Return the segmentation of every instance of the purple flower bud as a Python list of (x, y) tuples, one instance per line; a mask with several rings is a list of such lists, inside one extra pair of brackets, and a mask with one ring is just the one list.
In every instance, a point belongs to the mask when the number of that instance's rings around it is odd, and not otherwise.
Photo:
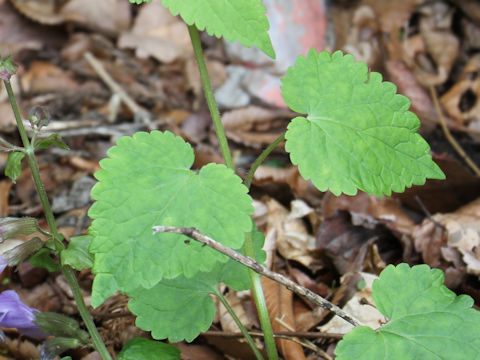
[(51, 120), (51, 117), (49, 112), (47, 108), (43, 106), (35, 106), (30, 110), (29, 115), (29, 120), (32, 126), (32, 127), (36, 127), (39, 129), (44, 126), (48, 126)]
[(19, 332), (30, 337), (40, 339), (47, 337), (47, 336), (38, 326), (34, 324), (35, 316), (35, 312), (39, 312), (39, 310), (28, 307), (21, 301), (17, 293), (11, 289), (0, 293), (0, 326), (7, 328), (17, 328)]
[(4, 81), (9, 82), (11, 77), (15, 74), (18, 68), (18, 67), (10, 57), (7, 58), (7, 59), (0, 61), (0, 79)]

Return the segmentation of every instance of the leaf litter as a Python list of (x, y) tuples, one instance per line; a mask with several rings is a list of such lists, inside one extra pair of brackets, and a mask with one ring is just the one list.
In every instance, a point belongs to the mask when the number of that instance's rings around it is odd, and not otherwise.
[[(320, 1), (312, 0), (306, 5), (327, 12), (330, 18), (303, 19), (303, 24), (288, 12), (268, 14), (273, 26), (286, 18), (293, 38), (304, 30), (317, 49), (342, 49), (367, 62), (373, 71), (379, 71), (412, 100), (412, 108), (421, 120), (423, 133), (432, 145), (433, 155), (447, 174), (447, 182), (428, 181), (426, 187), (416, 187), (392, 198), (380, 198), (360, 193), (353, 197), (321, 193), (300, 177), (297, 168), (284, 166), (289, 161), (281, 145), (255, 175), (252, 191), (256, 202), (256, 224), (265, 233), (270, 265), (339, 305), (352, 304), (366, 322), (378, 323), (382, 318), (370, 314), (371, 302), (367, 287), (360, 290), (356, 276), (375, 277), (390, 263), (427, 264), (445, 270), (446, 284), (453, 290), (468, 294), (480, 302), (480, 260), (478, 218), (478, 180), (472, 176), (436, 127), (437, 117), (426, 86), (435, 85), (446, 115), (448, 125), (469, 154), (478, 161), (478, 55), (480, 24), (480, 7), (473, 2), (451, 1), (396, 1), (364, 0), (348, 6), (343, 0), (326, 6)], [(152, 23), (144, 21), (146, 15), (161, 12), (158, 1), (134, 10), (123, 1), (37, 1), (5, 1), (0, 1), (1, 17), (0, 53), (13, 55), (21, 65), (15, 89), (22, 110), (26, 112), (35, 105), (47, 105), (54, 121), (45, 130), (59, 132), (66, 140), (72, 152), (49, 149), (39, 153), (42, 174), (49, 196), (62, 204), (57, 215), (65, 235), (80, 235), (88, 227), (86, 191), (78, 192), (83, 178), (90, 181), (106, 151), (120, 136), (147, 129), (136, 121), (131, 110), (122, 103), (113, 111), (114, 95), (82, 56), (88, 50), (102, 63), (108, 73), (133, 100), (153, 114), (152, 122), (155, 129), (168, 130), (191, 141), (195, 147), (196, 169), (206, 162), (218, 161), (218, 146), (213, 136), (188, 43), (175, 18), (164, 15), (155, 17)], [(214, 87), (224, 92), (222, 113), (228, 136), (234, 146), (240, 174), (244, 174), (259, 151), (284, 131), (288, 119), (292, 117), (269, 89), (275, 88), (281, 71), (272, 62), (249, 55), (248, 50), (235, 48), (202, 34), (206, 56), (214, 77)], [(10, 269), (1, 275), (1, 290), (15, 289), (29, 306), (45, 311), (58, 311), (74, 317), (78, 316), (65, 282), (58, 273), (47, 274), (24, 263), (16, 273)], [(288, 317), (282, 328), (296, 336), (302, 333), (331, 356), (338, 340), (327, 335), (340, 331), (328, 316), (295, 297), (286, 302)], [(117, 353), (129, 339), (145, 333), (134, 327), (134, 317), (128, 311), (125, 297), (115, 294), (105, 307), (92, 312), (102, 334)], [(3, 216), (41, 216), (41, 211), (28, 170), (24, 169), (15, 186), (2, 179), (0, 208)], [(201, 338), (192, 344), (179, 344), (185, 357), (214, 359), (233, 343), (227, 337)], [(11, 358), (38, 358), (39, 344), (29, 339), (20, 339), (16, 331), (8, 330), (5, 348)], [(16, 138), (8, 103), (2, 88), (0, 103), (2, 136), (14, 143)], [(233, 291), (227, 295), (235, 302), (240, 299), (252, 331), (259, 331), (252, 304), (244, 293), (240, 297)], [(87, 269), (79, 273), (84, 298), (90, 301), (93, 276)], [(273, 41), (277, 54), (299, 54), (293, 48), (302, 44)], [(90, 359), (96, 352), (84, 349), (72, 354), (73, 359)], [(234, 329), (215, 321), (211, 330), (227, 331)], [(323, 358), (310, 349), (303, 350), (309, 360)], [(279, 300), (279, 289), (267, 290), (267, 297)], [(299, 354), (284, 350), (285, 359), (301, 358)], [(238, 349), (237, 359), (249, 358)], [(282, 6), (295, 6), (295, 2), (282, 2)], [(327, 27), (333, 36), (322, 36)], [(253, 84), (254, 77), (265, 82)], [(414, 199), (419, 197), (423, 207)]]

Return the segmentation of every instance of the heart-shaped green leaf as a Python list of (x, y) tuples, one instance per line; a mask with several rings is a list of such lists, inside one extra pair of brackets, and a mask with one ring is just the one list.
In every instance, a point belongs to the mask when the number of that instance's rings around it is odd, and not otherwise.
[[(222, 282), (238, 291), (245, 290), (251, 286), (247, 268), (231, 259), (225, 264), (217, 264), (212, 271), (205, 273), (199, 273), (190, 279), (180, 276), (174, 279), (164, 279), (151, 289), (137, 289), (127, 294), (133, 299), (129, 302), (129, 309), (137, 316), (136, 325), (143, 330), (150, 331), (155, 339), (163, 339), (168, 338), (172, 343), (184, 340), (191, 341), (197, 337), (201, 332), (208, 330), (215, 315), (215, 306), (209, 294), (218, 295), (218, 284)], [(265, 259), (265, 252), (261, 250), (264, 242), (264, 235), (254, 230), (253, 235), (256, 259), (261, 264)]]
[(117, 144), (108, 151), (109, 158), (100, 161), (102, 169), (94, 175), (99, 181), (92, 190), (92, 196), (96, 201), (88, 212), (93, 221), (89, 232), (94, 238), (89, 250), (95, 255), (93, 271), (97, 275), (93, 283), (92, 304), (96, 307), (116, 290), (127, 292), (141, 286), (149, 289), (163, 278), (172, 278), (182, 274), (189, 278), (201, 271), (210, 271), (217, 261), (226, 262), (228, 257), (195, 242), (187, 244), (183, 241), (189, 238), (182, 235), (167, 233), (153, 235), (152, 226), (159, 225), (186, 227), (196, 227), (202, 232), (230, 247), (238, 249), (242, 246), (245, 232), (251, 229), (252, 201), (239, 177), (224, 165), (210, 164), (202, 168), (199, 173), (190, 170), (194, 157), (192, 147), (182, 139), (169, 132), (154, 131), (150, 134), (140, 132), (131, 137), (121, 137)]
[(356, 328), (345, 336), (336, 349), (337, 360), (392, 360), (415, 359), (429, 360), (452, 359), (480, 359), (480, 312), (472, 308), (473, 301), (469, 296), (463, 295), (458, 296), (443, 285), (444, 276), (441, 270), (431, 269), (426, 265), (419, 265), (411, 268), (406, 264), (401, 264), (396, 267), (390, 265), (381, 273), (380, 278), (374, 282), (372, 296), (379, 310), (391, 321), (377, 330), (364, 326)]
[(382, 82), (382, 76), (375, 72), (368, 73), (367, 65), (360, 63), (356, 63), (351, 55), (344, 55), (339, 51), (331, 55), (327, 52), (318, 53), (312, 49), (307, 57), (299, 56), (294, 66), (290, 68), (282, 82), (283, 98), (291, 109), (308, 116), (294, 118), (289, 125), (286, 135), (286, 150), (290, 153), (291, 161), (298, 166), (301, 174), (305, 179), (311, 179), (315, 186), (322, 191), (329, 189), (336, 195), (343, 193), (350, 195), (356, 194), (357, 189), (380, 196), (384, 193), (390, 195), (392, 191), (403, 192), (406, 186), (425, 184), (426, 178), (441, 179), (445, 177), (441, 170), (431, 159), (429, 146), (417, 132), (420, 123), (416, 115), (408, 110), (410, 103), (407, 98), (396, 93), (396, 86), (389, 82)]

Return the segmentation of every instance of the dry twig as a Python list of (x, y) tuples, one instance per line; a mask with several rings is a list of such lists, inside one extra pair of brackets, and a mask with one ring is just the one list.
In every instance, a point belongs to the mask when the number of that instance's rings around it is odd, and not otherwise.
[(447, 125), (440, 106), (436, 89), (432, 86), (429, 87), (431, 97), (432, 97), (439, 121), (446, 138), (457, 152), (464, 160), (474, 172), (478, 176), (480, 176), (480, 170), (477, 166), (472, 160), (465, 152), (459, 144), (452, 135)]
[(269, 270), (251, 258), (240, 253), (220, 243), (200, 232), (194, 228), (183, 228), (168, 226), (153, 226), (154, 234), (161, 232), (167, 232), (181, 234), (185, 235), (190, 238), (208, 246), (214, 249), (251, 269), (263, 276), (265, 276), (283, 285), (296, 294), (323, 308), (332, 312), (354, 326), (359, 326), (363, 325), (360, 321), (353, 317), (337, 306), (310, 290), (297, 284), (291, 280), (282, 275)]
[(96, 59), (92, 53), (86, 52), (84, 55), (85, 58), (96, 72), (102, 80), (110, 89), (115, 95), (116, 93), (134, 115), (135, 119), (139, 119), (142, 123), (146, 125), (152, 130), (151, 115), (134, 101), (108, 73), (104, 68), (102, 64)]

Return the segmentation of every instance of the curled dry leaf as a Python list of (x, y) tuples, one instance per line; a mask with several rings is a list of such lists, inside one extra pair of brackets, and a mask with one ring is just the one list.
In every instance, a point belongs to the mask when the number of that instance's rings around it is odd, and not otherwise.
[[(308, 213), (306, 211), (312, 212), (313, 210), (303, 203), (302, 209), (296, 212), (290, 212), (274, 199), (270, 199), (266, 204), (268, 208), (268, 215), (266, 237), (274, 236), (277, 249), (282, 256), (286, 259), (296, 261), (308, 268), (314, 268), (315, 259), (309, 254), (310, 250), (314, 248), (315, 243), (315, 239), (307, 230), (302, 218)], [(268, 253), (267, 255), (267, 264), (268, 262)]]
[(447, 114), (451, 117), (458, 123), (462, 125), (472, 120), (476, 123), (480, 121), (480, 77), (478, 76), (480, 72), (480, 54), (477, 54), (470, 59), (465, 66), (458, 80), (440, 99)]
[(65, 21), (64, 17), (58, 12), (67, 1), (68, 0), (45, 0), (41, 1), (37, 0), (10, 0), (10, 1), (20, 13), (32, 20), (46, 25), (57, 25)]
[(347, 41), (343, 48), (344, 51), (353, 55), (357, 61), (365, 62), (369, 68), (377, 68), (381, 61), (381, 56), (379, 38), (379, 27), (376, 15), (374, 11), (370, 6), (363, 5), (356, 8), (354, 12), (351, 26), (348, 34)]
[[(356, 284), (365, 286), (362, 289), (357, 291), (354, 295), (345, 305), (342, 309), (359, 320), (365, 325), (375, 329), (379, 328), (386, 320), (384, 316), (378, 311), (374, 305), (374, 302), (371, 296), (372, 292), (372, 285), (374, 280), (378, 279), (378, 276), (367, 273), (358, 273), (364, 281)], [(326, 324), (320, 327), (319, 330), (323, 332), (345, 334), (351, 331), (353, 327), (351, 324), (336, 316)], [(346, 278), (347, 277), (342, 277), (342, 283)]]
[(71, 93), (78, 89), (78, 85), (74, 79), (72, 73), (66, 71), (48, 62), (40, 61), (34, 61), (30, 66), (28, 70), (21, 79), (22, 86), (27, 92), (36, 93), (59, 92), (69, 92)]
[(270, 144), (281, 135), (281, 131), (272, 131), (272, 129), (279, 128), (282, 122), (278, 119), (279, 115), (277, 111), (256, 106), (250, 106), (233, 110), (224, 113), (222, 120), (226, 133), (227, 137), (239, 143), (256, 148), (260, 148), (265, 144)]
[(367, 194), (363, 192), (359, 192), (356, 196), (352, 196), (342, 195), (337, 197), (330, 193), (325, 194), (322, 206), (322, 213), (325, 218), (331, 217), (336, 210), (346, 210), (353, 213), (368, 215), (379, 221), (390, 229), (405, 235), (411, 235), (414, 228), (415, 224), (405, 213), (402, 209), (400, 204), (396, 199), (387, 197), (379, 198), (375, 196)]
[(161, 2), (153, 1), (142, 6), (135, 20), (134, 25), (130, 31), (122, 33), (117, 41), (120, 48), (131, 48), (135, 49), (137, 58), (147, 58), (151, 56), (164, 63), (170, 63), (178, 59), (185, 59), (191, 56), (192, 52), (189, 35), (186, 27), (182, 20), (171, 15), (168, 9), (162, 6)]
[[(262, 277), (262, 286), (264, 290), (268, 310), (271, 320), (273, 331), (296, 331), (295, 318), (293, 311), (293, 293), (278, 283), (268, 278)], [(306, 359), (302, 347), (297, 343), (284, 339), (276, 339), (278, 349), (286, 360), (299, 360)]]
[(289, 186), (294, 194), (295, 198), (303, 199), (314, 206), (321, 205), (322, 198), (324, 193), (320, 192), (311, 182), (304, 179), (300, 174), (297, 166), (292, 166), (285, 168), (281, 168), (269, 166), (261, 165), (255, 173), (254, 178), (252, 183), (259, 186), (272, 184), (281, 185), (285, 184)]
[(446, 284), (450, 287), (454, 288), (459, 286), (464, 278), (465, 274), (470, 274), (480, 276), (480, 198), (461, 208), (454, 213), (440, 214), (436, 214), (430, 219), (425, 219), (421, 225), (417, 226), (413, 234), (416, 249), (421, 253), (425, 263), (433, 267), (438, 267), (446, 270)]
[(459, 39), (450, 31), (452, 20), (453, 10), (452, 6), (442, 2), (426, 3), (419, 9), (418, 13), (420, 17), (419, 24), (419, 34), (413, 36), (405, 41), (404, 46), (404, 61), (413, 69), (419, 83), (425, 86), (432, 86), (444, 83), (450, 74), (453, 65), (457, 58), (459, 50)]
[(129, 3), (121, 0), (105, 0), (101, 1), (91, 0), (10, 0), (17, 10), (30, 19), (39, 23), (46, 25), (57, 25), (67, 21), (73, 21), (91, 29), (103, 32), (107, 34), (114, 35), (128, 27), (131, 19)]
[(55, 46), (64, 42), (65, 38), (65, 34), (61, 32), (32, 22), (20, 14), (6, 1), (0, 1), (0, 8), (1, 19), (0, 26), (0, 53), (3, 57), (10, 56), (14, 56), (22, 50), (26, 49), (31, 50), (39, 50), (45, 47)]

